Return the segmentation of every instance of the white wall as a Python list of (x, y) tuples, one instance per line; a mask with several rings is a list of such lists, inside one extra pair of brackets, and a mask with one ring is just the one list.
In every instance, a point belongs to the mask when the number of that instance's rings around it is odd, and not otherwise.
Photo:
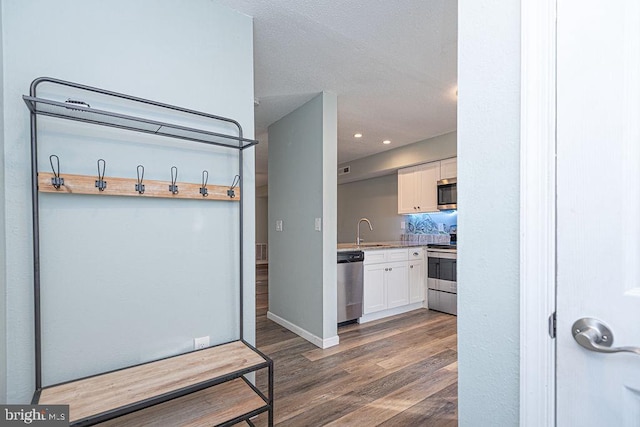
[(459, 180), (458, 257), (459, 421), (460, 426), (514, 426), (519, 424), (519, 213), (520, 10), (519, 2), (507, 2), (496, 0), (461, 0), (458, 7), (459, 15), (458, 176)]
[[(6, 226), (5, 217), (5, 164), (4, 147), (5, 143), (4, 132), (0, 131), (0, 166), (0, 266), (4, 267), (0, 270), (0, 402), (6, 402), (7, 392), (7, 314), (6, 297), (7, 287), (6, 262), (6, 249), (5, 230)], [(4, 130), (4, 87), (0, 84), (0, 129)], [(2, 54), (0, 56), (0, 81), (4, 80), (3, 75), (4, 65)], [(0, 45), (2, 45), (2, 29), (3, 25), (2, 20), (2, 12), (0, 7)]]
[[(268, 188), (269, 220), (269, 317), (286, 325), (317, 345), (321, 345), (326, 340), (337, 340), (336, 259), (336, 201), (337, 99), (334, 93), (322, 93), (269, 127), (269, 184)], [(315, 218), (322, 218), (322, 231), (314, 230)], [(283, 232), (274, 231), (276, 220), (283, 220)]]
[[(28, 402), (34, 389), (34, 359), (29, 146), (29, 114), (21, 98), (35, 77), (51, 76), (230, 117), (240, 120), (248, 137), (253, 136), (252, 20), (210, 1), (143, 0), (137, 1), (22, 0), (2, 2), (3, 52), (4, 149), (3, 154), (6, 246), (11, 248), (2, 267), (6, 273), (7, 380), (7, 402)], [(41, 197), (42, 221), (43, 363), (45, 384), (189, 350), (194, 336), (211, 335), (214, 342), (237, 335), (237, 294), (230, 290), (238, 280), (238, 234), (237, 207), (217, 203), (197, 204), (158, 199), (106, 198), (49, 195)], [(107, 159), (107, 176), (135, 176), (135, 165), (145, 163), (147, 179), (167, 180), (170, 165), (179, 166), (179, 181), (199, 182), (202, 169), (210, 170), (210, 183), (230, 184), (237, 167), (236, 153), (112, 130), (100, 130), (45, 118), (40, 121), (40, 170), (49, 170), (48, 154), (60, 155), (63, 173), (95, 174), (95, 160), (100, 157)], [(245, 339), (254, 342), (254, 154), (252, 149), (245, 151), (243, 196), (245, 205)], [(229, 248), (216, 244), (230, 239)]]

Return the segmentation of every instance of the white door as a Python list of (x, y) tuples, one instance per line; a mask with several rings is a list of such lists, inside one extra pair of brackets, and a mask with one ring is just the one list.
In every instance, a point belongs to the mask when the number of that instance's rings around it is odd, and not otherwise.
[(437, 183), (440, 179), (440, 162), (431, 162), (417, 167), (419, 175), (419, 182), (418, 187), (420, 190), (418, 199), (419, 203), (418, 210), (421, 212), (438, 212), (437, 195)]
[(453, 158), (449, 159), (441, 160), (440, 165), (441, 170), (440, 173), (440, 179), (446, 179), (457, 178), (457, 158)]
[(408, 263), (404, 261), (402, 262), (389, 263), (385, 264), (388, 268), (385, 275), (386, 296), (387, 304), (386, 308), (393, 308), (409, 304), (409, 286)]
[(424, 301), (425, 297), (425, 277), (424, 260), (409, 260), (409, 303), (415, 303)]
[(364, 282), (363, 295), (363, 314), (368, 314), (383, 310), (387, 307), (385, 288), (385, 282), (386, 264), (382, 264), (366, 265), (365, 264), (364, 269), (363, 284)]
[(417, 202), (416, 198), (418, 193), (417, 187), (418, 183), (415, 166), (410, 168), (402, 169), (398, 170), (398, 214), (414, 213), (416, 212)]
[[(573, 338), (574, 321), (583, 318), (597, 319), (605, 323), (612, 331), (599, 345), (640, 347), (640, 2), (636, 0), (562, 0), (557, 2), (557, 324), (557, 426), (640, 426), (640, 353), (601, 353), (583, 348)], [(585, 340), (596, 331), (584, 325), (577, 328)]]

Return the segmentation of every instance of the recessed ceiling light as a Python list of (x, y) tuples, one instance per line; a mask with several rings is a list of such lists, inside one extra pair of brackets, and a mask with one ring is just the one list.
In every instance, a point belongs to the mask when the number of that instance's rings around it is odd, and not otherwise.
[(360, 133), (355, 133), (354, 136), (354, 138), (361, 138), (362, 136), (362, 134)]
[(383, 143), (384, 144), (386, 145), (391, 144), (391, 141), (389, 140), (384, 140)]

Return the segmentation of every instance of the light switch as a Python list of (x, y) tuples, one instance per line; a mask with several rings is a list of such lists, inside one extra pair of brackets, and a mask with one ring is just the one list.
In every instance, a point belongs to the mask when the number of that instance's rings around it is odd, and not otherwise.
[(276, 220), (276, 231), (281, 232), (283, 231), (283, 221), (281, 220)]
[(321, 231), (322, 227), (322, 219), (320, 218), (315, 218), (315, 231)]

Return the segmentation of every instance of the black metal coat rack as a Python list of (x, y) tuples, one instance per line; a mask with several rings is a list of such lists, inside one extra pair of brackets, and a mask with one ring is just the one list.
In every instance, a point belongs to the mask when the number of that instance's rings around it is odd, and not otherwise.
[[(263, 412), (269, 412), (269, 425), (273, 425), (273, 365), (271, 360), (243, 339), (243, 202), (241, 196), (243, 169), (243, 150), (258, 144), (255, 140), (244, 138), (241, 125), (236, 120), (54, 78), (40, 77), (31, 83), (29, 96), (22, 97), (30, 111), (31, 147), (35, 330), (35, 391), (32, 404), (70, 404), (71, 425), (91, 425), (117, 417), (119, 425), (126, 425), (127, 414), (137, 411), (148, 411), (150, 418), (161, 415), (162, 407), (152, 407), (190, 394), (207, 392), (212, 387), (231, 381), (241, 381), (230, 388), (248, 390), (254, 396), (253, 406), (247, 405), (244, 412), (236, 413), (229, 419), (218, 419), (211, 415), (212, 423), (216, 425), (231, 425), (239, 421), (245, 421), (252, 425), (249, 418)], [(193, 352), (47, 387), (42, 387), (42, 355), (39, 192), (145, 197), (186, 198), (205, 200), (219, 200), (239, 203), (239, 288), (239, 340)], [(98, 159), (98, 173), (95, 177), (60, 173), (61, 159), (55, 155), (50, 156), (52, 173), (38, 171), (38, 119), (39, 115), (179, 139), (237, 150), (239, 174), (231, 179), (232, 185), (208, 185), (208, 171), (202, 171), (202, 183), (177, 183), (177, 168), (171, 167), (171, 181), (144, 181), (144, 165), (139, 165), (131, 177), (105, 177), (106, 161)], [(237, 128), (237, 135), (227, 134), (116, 111), (93, 108), (85, 101), (76, 99), (56, 100), (37, 96), (40, 84), (49, 84), (59, 88), (67, 88), (76, 97), (80, 94), (96, 94), (132, 103), (138, 109), (153, 108), (169, 115), (181, 114), (191, 118), (210, 120), (214, 123), (227, 123)], [(159, 391), (147, 390), (137, 391), (143, 398), (131, 397), (131, 401), (127, 400), (126, 388), (131, 386), (118, 383), (132, 375), (141, 375), (137, 382), (145, 382), (144, 373), (153, 364), (173, 364), (178, 371), (188, 357), (197, 357), (215, 364), (218, 357), (238, 358), (238, 365), (192, 379), (194, 372), (177, 381), (181, 385), (174, 390), (170, 384), (177, 383), (174, 377)], [(84, 410), (92, 404), (79, 398), (77, 403), (71, 396), (93, 393), (92, 382), (99, 391), (109, 384), (119, 394), (112, 407), (97, 402), (93, 411)], [(264, 394), (245, 378), (245, 374), (268, 368), (268, 395)], [(104, 395), (102, 401), (115, 397)], [(157, 382), (163, 379), (152, 378)]]

